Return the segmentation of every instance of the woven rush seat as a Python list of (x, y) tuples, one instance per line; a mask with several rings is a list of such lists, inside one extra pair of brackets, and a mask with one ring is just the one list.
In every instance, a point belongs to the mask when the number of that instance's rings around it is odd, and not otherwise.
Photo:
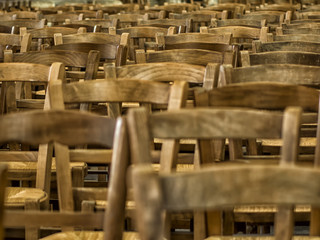
[[(73, 232), (67, 232), (57, 233), (44, 238), (41, 239), (43, 240), (83, 240), (103, 240), (104, 238), (104, 233), (99, 231), (75, 231)], [(125, 240), (140, 240), (138, 233), (132, 232), (124, 232), (123, 235), (122, 239)]]
[(39, 200), (40, 204), (45, 201), (47, 200), (48, 196), (43, 190), (34, 188), (28, 188), (12, 187), (8, 187), (6, 188), (5, 207), (8, 208), (24, 208), (25, 204), (27, 200)]
[[(37, 168), (37, 162), (5, 162), (8, 166), (8, 179), (18, 179), (16, 178), (27, 180), (35, 180)], [(87, 171), (87, 164), (83, 162), (71, 162), (70, 165), (71, 168), (78, 167), (82, 168), (85, 171)], [(54, 158), (52, 161), (51, 174), (52, 172), (55, 177), (56, 169), (56, 163)]]

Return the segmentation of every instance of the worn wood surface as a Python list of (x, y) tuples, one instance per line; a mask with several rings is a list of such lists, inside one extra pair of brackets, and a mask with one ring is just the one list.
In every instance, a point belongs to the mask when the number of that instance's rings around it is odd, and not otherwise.
[(106, 79), (111, 77), (106, 69), (109, 68), (116, 70), (116, 78), (134, 78), (142, 80), (149, 80), (162, 82), (169, 82), (173, 81), (180, 80), (186, 81), (192, 83), (202, 83), (204, 78), (205, 66), (194, 65), (181, 63), (148, 63), (143, 64), (124, 65), (126, 66), (114, 67), (109, 65), (105, 65)]
[[(271, 167), (264, 166), (244, 167), (208, 168), (186, 174), (180, 174), (162, 175), (158, 177), (150, 169), (145, 166), (134, 168), (133, 175), (136, 182), (135, 197), (140, 200), (137, 207), (138, 211), (142, 210), (140, 217), (143, 222), (140, 226), (141, 236), (147, 239), (161, 239), (162, 234), (161, 229), (161, 221), (160, 214), (162, 209), (179, 210), (221, 208), (233, 205), (247, 203), (245, 204), (270, 203), (284, 205), (302, 203), (319, 204), (319, 195), (317, 190), (317, 184), (308, 184), (319, 175), (319, 171), (315, 169), (309, 169), (293, 167), (288, 168), (275, 166)], [(212, 237), (208, 239), (264, 239), (264, 237), (236, 237)], [(153, 195), (145, 195), (146, 190), (152, 187), (153, 191)], [(220, 187), (222, 179), (225, 185), (224, 189)], [(288, 229), (285, 234), (293, 234)], [(148, 201), (153, 203), (149, 205), (144, 204)], [(244, 186), (239, 192), (239, 186)], [(216, 191), (210, 191), (213, 189), (219, 189)], [(274, 239), (284, 239), (280, 237)], [(144, 221), (148, 218), (148, 222)]]
[[(172, 50), (167, 50), (152, 52), (147, 52), (145, 55), (147, 63), (151, 62), (175, 62), (193, 64), (201, 65), (205, 66), (209, 63), (220, 63), (233, 64), (234, 54), (233, 52), (218, 52), (206, 50), (198, 49), (174, 49)], [(137, 63), (143, 63), (138, 61), (140, 60), (137, 57)]]
[(301, 51), (306, 52), (319, 53), (319, 48), (320, 44), (316, 42), (295, 41), (288, 41), (274, 42), (262, 43), (258, 41), (254, 41), (253, 44), (253, 51), (257, 52), (280, 51)]
[[(249, 63), (246, 64), (245, 61), (241, 60), (243, 68), (245, 66), (269, 64), (297, 64), (313, 66), (320, 66), (320, 54), (318, 53), (305, 52), (299, 51), (300, 52), (292, 51), (273, 51), (269, 52), (255, 53), (249, 54)], [(241, 52), (241, 58), (245, 56), (243, 55), (249, 52)]]
[[(299, 84), (303, 85), (307, 85), (316, 87), (319, 86), (318, 76), (320, 68), (316, 66), (310, 66), (290, 64), (268, 64), (266, 65), (258, 65), (247, 67), (232, 69), (225, 65), (222, 70), (226, 75), (231, 74), (232, 78), (232, 83), (251, 82), (275, 81), (283, 83)], [(231, 79), (231, 78), (220, 75), (222, 77), (219, 79), (220, 84), (229, 83), (231, 82), (225, 82), (226, 79)]]

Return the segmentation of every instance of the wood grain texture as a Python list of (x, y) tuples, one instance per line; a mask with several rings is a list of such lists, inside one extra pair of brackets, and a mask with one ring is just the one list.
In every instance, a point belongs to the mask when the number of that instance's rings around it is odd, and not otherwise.
[(206, 50), (198, 49), (175, 49), (173, 50), (168, 50), (153, 52), (146, 52), (146, 60), (149, 64), (149, 62), (175, 62), (193, 64), (201, 65), (205, 66), (209, 63), (222, 63), (226, 62), (228, 65), (233, 63), (233, 52), (227, 52), (223, 53)]
[(272, 82), (252, 82), (245, 84), (233, 84), (224, 86), (224, 87), (212, 89), (208, 94), (208, 102), (210, 106), (223, 107), (233, 106), (234, 107), (246, 107), (259, 109), (278, 110), (283, 110), (289, 106), (297, 106), (302, 107), (305, 111), (318, 112), (319, 93), (318, 90), (302, 86)]
[[(255, 138), (259, 135), (263, 138), (280, 138), (282, 126), (282, 114), (276, 113), (270, 113), (251, 110), (237, 109), (204, 109), (198, 108), (200, 109), (175, 111), (160, 113), (162, 114), (156, 113), (150, 117), (149, 122), (150, 126), (152, 126), (151, 132), (153, 137), (162, 138), (201, 138), (205, 139), (230, 137), (231, 138)], [(261, 119), (255, 123), (254, 128), (252, 128), (252, 123), (250, 119)], [(265, 131), (267, 125), (269, 130), (270, 131)], [(196, 124), (200, 122), (203, 124)]]
[(40, 64), (24, 63), (1, 63), (0, 66), (0, 81), (24, 81), (28, 80), (32, 81), (47, 82), (50, 69), (50, 68), (51, 67)]
[(46, 50), (44, 51), (34, 51), (23, 53), (17, 53), (13, 54), (13, 62), (36, 63), (40, 64), (39, 63), (47, 65), (51, 65), (54, 62), (62, 62), (65, 66), (80, 67), (84, 68), (86, 65), (88, 57), (87, 53), (73, 51), (63, 50)]
[(53, 50), (69, 50), (83, 52), (87, 53), (92, 50), (96, 50), (100, 52), (100, 57), (103, 59), (107, 59), (114, 60), (117, 52), (117, 45), (109, 44), (88, 43), (83, 43), (79, 42), (81, 43), (74, 43), (64, 44), (53, 46), (50, 48)]
[(106, 80), (100, 80), (90, 81), (75, 83), (66, 84), (63, 88), (63, 96), (65, 103), (88, 102), (139, 102), (152, 103), (167, 104), (169, 100), (170, 86), (167, 84), (157, 82), (145, 81), (129, 79), (117, 79), (116, 81)]
[(105, 33), (84, 33), (82, 34), (76, 34), (64, 35), (62, 36), (63, 44), (74, 43), (79, 43), (84, 42), (91, 43), (110, 44), (119, 44), (120, 42), (120, 35), (113, 35)]
[(119, 78), (136, 78), (142, 80), (150, 80), (164, 82), (169, 82), (179, 80), (183, 80), (187, 82), (194, 83), (203, 83), (205, 67), (197, 65), (186, 64), (182, 63), (148, 63), (146, 64), (138, 64), (122, 66), (116, 68), (116, 76)]
[[(112, 146), (112, 141), (114, 121), (113, 120), (100, 117), (90, 114), (80, 113), (72, 111), (62, 112), (64, 111), (31, 111), (33, 112), (28, 112), (6, 115), (0, 119), (1, 129), (2, 134), (1, 135), (0, 142), (15, 141), (19, 141), (34, 144), (46, 143), (52, 141), (56, 141), (62, 143), (67, 143), (74, 145), (83, 144), (88, 141), (92, 141), (97, 144), (101, 144), (105, 146)], [(86, 128), (93, 127), (92, 131), (89, 132), (82, 128), (86, 125)], [(100, 124), (105, 124), (104, 130), (97, 126)], [(26, 128), (18, 129), (16, 127), (17, 125)], [(63, 134), (68, 134), (70, 137), (63, 136)], [(95, 133), (99, 134), (94, 137)], [(71, 133), (75, 131), (74, 134)], [(75, 133), (79, 131), (76, 135)]]
[(306, 52), (319, 53), (319, 49), (320, 43), (315, 42), (297, 41), (282, 41), (280, 42), (273, 42), (263, 43), (255, 42), (252, 44), (256, 44), (256, 52), (281, 51), (301, 51)]
[(29, 29), (27, 32), (31, 34), (32, 38), (53, 38), (55, 33), (60, 33), (64, 35), (69, 34), (76, 34), (78, 30), (74, 28), (60, 27), (49, 27), (44, 28)]
[(313, 66), (320, 66), (320, 54), (318, 53), (305, 52), (299, 51), (300, 52), (290, 51), (274, 51), (270, 52), (267, 52), (251, 54), (249, 55), (250, 59), (250, 65), (269, 64), (297, 64)]
[[(318, 77), (317, 77), (320, 71), (320, 68), (316, 66), (310, 66), (290, 64), (269, 64), (265, 65), (259, 65), (248, 67), (238, 68), (231, 71), (227, 70), (225, 74), (232, 74), (232, 83), (251, 82), (258, 82), (275, 81), (283, 83), (300, 84), (314, 86), (318, 86), (319, 84)], [(220, 78), (221, 83), (224, 81)], [(226, 70), (227, 68), (222, 67)], [(231, 79), (230, 77), (226, 79)]]
[[(172, 210), (176, 211), (189, 210), (219, 209), (236, 205), (243, 204), (272, 203), (278, 205), (287, 205), (304, 203), (308, 203), (319, 206), (319, 193), (316, 182), (309, 184), (312, 179), (319, 178), (319, 170), (310, 168), (284, 167), (274, 166), (270, 167), (264, 166), (240, 167), (204, 168), (203, 170), (180, 174), (164, 174), (157, 177), (155, 173), (145, 166), (138, 166), (133, 169), (133, 177), (136, 181), (134, 192), (135, 196), (142, 202), (138, 202), (137, 210), (141, 213), (140, 217), (142, 224), (140, 225), (141, 235), (145, 239), (161, 239), (162, 234), (161, 215), (162, 210)], [(236, 237), (212, 237), (208, 239), (264, 239), (264, 237)], [(281, 237), (289, 235), (291, 240), (291, 232), (287, 230)], [(152, 189), (152, 194), (145, 195), (145, 192)], [(148, 206), (146, 202), (153, 202)], [(224, 188), (220, 187), (223, 182)]]

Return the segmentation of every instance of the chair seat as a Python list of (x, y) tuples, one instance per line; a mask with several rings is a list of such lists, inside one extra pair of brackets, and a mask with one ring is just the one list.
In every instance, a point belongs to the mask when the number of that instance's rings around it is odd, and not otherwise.
[[(35, 180), (36, 173), (37, 169), (37, 162), (5, 162), (8, 166), (8, 179), (13, 180), (17, 179), (22, 180)], [(71, 168), (78, 167), (80, 167), (83, 168), (85, 172), (87, 168), (87, 164), (82, 162), (71, 162), (70, 164)], [(56, 166), (55, 159), (53, 159), (52, 164), (51, 172), (55, 174), (56, 170)]]
[[(255, 205), (253, 206), (243, 206), (235, 207), (234, 210), (235, 213), (243, 213), (241, 212), (250, 213), (262, 213), (269, 212), (274, 213), (278, 210), (277, 209), (275, 206), (269, 205)], [(295, 207), (294, 211), (297, 212), (310, 212), (311, 210), (310, 206), (306, 205), (299, 205)]]
[[(43, 240), (91, 240), (103, 240), (104, 235), (103, 232), (93, 231), (76, 231), (72, 232), (65, 232), (57, 233), (41, 239)], [(140, 240), (139, 236), (137, 233), (133, 232), (126, 232), (124, 233), (123, 234), (123, 240)]]
[(8, 208), (23, 208), (25, 205), (26, 200), (35, 200), (39, 201), (40, 204), (45, 201), (48, 197), (47, 193), (40, 189), (35, 188), (31, 188), (11, 187), (7, 187), (6, 189), (5, 206)]

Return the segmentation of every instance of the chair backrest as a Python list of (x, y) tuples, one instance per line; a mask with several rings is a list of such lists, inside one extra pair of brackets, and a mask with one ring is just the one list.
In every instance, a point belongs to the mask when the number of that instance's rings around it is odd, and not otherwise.
[(62, 24), (68, 19), (71, 21), (71, 20), (75, 21), (76, 20), (82, 20), (83, 16), (82, 14), (75, 13), (71, 13), (65, 12), (67, 13), (50, 14), (44, 15), (44, 17), (47, 21), (50, 26)]
[(263, 42), (256, 40), (258, 41), (253, 41), (253, 45), (252, 50), (257, 53), (261, 52), (276, 51), (300, 51), (305, 52), (320, 53), (319, 48), (320, 44), (316, 42), (296, 41), (281, 41), (262, 43)]
[[(62, 81), (51, 81), (49, 85), (50, 101), (52, 109), (65, 109), (65, 104), (72, 103), (103, 103), (107, 102), (112, 103), (125, 102), (167, 104), (169, 109), (176, 109), (184, 106), (187, 92), (187, 83), (179, 80), (172, 85), (157, 82), (128, 79), (118, 79), (116, 80), (96, 80), (81, 82), (76, 82), (68, 84), (62, 84)], [(68, 204), (69, 193), (62, 193), (60, 200), (63, 201), (64, 209), (70, 209), (72, 206)], [(95, 162), (95, 158), (91, 158), (90, 163), (102, 163), (100, 162)], [(65, 186), (61, 184), (61, 188), (65, 188)]]
[(172, 62), (185, 63), (205, 66), (209, 63), (215, 63), (224, 64), (222, 63), (230, 64), (234, 64), (235, 58), (235, 53), (231, 51), (220, 52), (208, 50), (198, 49), (171, 49), (173, 50), (154, 51), (146, 52), (138, 50), (136, 52), (136, 63), (144, 63), (167, 62)]
[(124, 65), (126, 64), (129, 39), (129, 35), (125, 33), (120, 36), (113, 35), (104, 33), (88, 33), (84, 34), (67, 35), (63, 36), (60, 34), (55, 34), (55, 46), (52, 46), (51, 49), (56, 50), (70, 50), (82, 52), (86, 52), (87, 53), (92, 50), (96, 50), (100, 52), (100, 61), (109, 61), (114, 62), (118, 65)]
[(117, 28), (125, 28), (129, 27), (136, 26), (138, 25), (140, 20), (148, 20), (148, 14), (142, 14), (144, 15), (132, 13), (125, 13), (123, 14), (119, 14), (105, 15), (105, 18), (108, 19), (117, 19), (118, 23)]
[(203, 27), (200, 30), (200, 32), (206, 33), (223, 34), (227, 33), (232, 34), (232, 43), (236, 43), (241, 44), (243, 45), (244, 49), (251, 49), (251, 44), (253, 40), (260, 40), (263, 42), (267, 42), (268, 32), (268, 27), (260, 27), (262, 28), (243, 26), (224, 26), (220, 27), (215, 27), (211, 28)]
[(192, 19), (188, 18), (186, 19), (159, 19), (143, 20), (139, 21), (139, 24), (137, 25), (146, 26), (152, 26), (166, 28), (172, 27), (172, 26), (177, 28), (179, 29), (178, 32), (180, 33), (187, 32), (192, 32)]
[(193, 64), (170, 62), (171, 63), (163, 62), (157, 63), (133, 64), (122, 66), (116, 67), (113, 65), (108, 64), (104, 66), (105, 72), (105, 79), (130, 78), (150, 81), (154, 81), (165, 82), (169, 83), (173, 81), (184, 81), (188, 82), (190, 86), (198, 86), (202, 85), (204, 88), (209, 89), (213, 88), (212, 84), (217, 83), (217, 79), (212, 78), (214, 77), (218, 77), (218, 64), (209, 64), (206, 66), (197, 65)]
[[(134, 109), (129, 112), (128, 120), (130, 143), (133, 147), (131, 152), (132, 162), (150, 164), (150, 151), (148, 152), (147, 144), (151, 138), (158, 138), (173, 139), (177, 140), (187, 138), (187, 139), (208, 140), (212, 138), (223, 138), (227, 137), (236, 138), (282, 138), (286, 146), (282, 152), (282, 164), (294, 164), (297, 157), (297, 149), (299, 141), (299, 132), (301, 108), (289, 108), (284, 113), (232, 108), (234, 109), (226, 108), (212, 109), (201, 108), (190, 110), (186, 109), (162, 113), (147, 115), (146, 111), (141, 109)], [(146, 203), (142, 199), (141, 195), (137, 196), (135, 191), (137, 209), (140, 219), (146, 218), (139, 223), (139, 227), (142, 239), (161, 239), (162, 235), (163, 225), (161, 221), (161, 215), (154, 211), (158, 207), (162, 209), (161, 200), (161, 195), (155, 194), (153, 200), (148, 199), (148, 207), (151, 208), (146, 211), (143, 210)], [(179, 194), (185, 191), (187, 185), (192, 189), (192, 193), (201, 199), (205, 198), (205, 193), (195, 194), (197, 187), (193, 188), (191, 182), (185, 182), (186, 184), (177, 192), (175, 188), (171, 188), (170, 193), (173, 199), (175, 194)], [(211, 206), (206, 202), (201, 209), (197, 200), (193, 206), (192, 210), (202, 210), (206, 209), (204, 206)], [(193, 196), (186, 194), (185, 196), (185, 203), (192, 203)], [(142, 130), (142, 123), (147, 123), (149, 127)], [(152, 226), (156, 218), (157, 225)], [(166, 210), (173, 210), (176, 206), (172, 209), (163, 208)], [(140, 179), (135, 179), (141, 184)], [(216, 169), (222, 169), (219, 167), (215, 166)], [(239, 202), (241, 203), (252, 203), (250, 202)], [(191, 210), (190, 206), (187, 210)], [(180, 210), (184, 209), (185, 205)]]
[(121, 28), (116, 30), (117, 34), (119, 34), (128, 33), (130, 37), (129, 52), (129, 59), (133, 60), (134, 62), (135, 50), (138, 49), (142, 49), (146, 50), (151, 49), (156, 49), (156, 34), (159, 33), (166, 35), (169, 29), (157, 27), (151, 27), (133, 26), (135, 27)]
[(305, 52), (299, 51), (300, 52), (292, 51), (277, 51), (257, 53), (251, 53), (251, 54), (247, 51), (241, 51), (241, 66), (243, 67), (255, 65), (272, 64), (299, 64), (313, 66), (320, 66), (320, 54), (318, 53)]
[(10, 26), (15, 26), (20, 28), (21, 27), (26, 27), (28, 29), (41, 28), (45, 27), (46, 21), (45, 19), (37, 20), (27, 20), (17, 19), (19, 20), (15, 20), (1, 21), (1, 25)]
[(221, 66), (220, 70), (219, 81), (219, 85), (221, 86), (232, 83), (257, 82), (270, 82), (288, 83), (295, 84), (306, 85), (314, 87), (319, 87), (319, 81), (317, 76), (320, 72), (320, 67), (314, 66), (301, 65), (291, 64), (268, 64), (264, 65), (257, 65), (248, 67), (236, 68), (233, 69), (231, 65), (227, 66), (228, 65)]
[[(199, 171), (180, 174), (170, 174), (157, 176), (149, 167), (139, 166), (133, 169), (134, 193), (140, 221), (138, 227), (141, 239), (145, 240), (152, 239), (162, 240), (164, 235), (162, 231), (163, 223), (160, 217), (164, 211), (191, 211), (216, 210), (229, 209), (231, 206), (272, 204), (279, 207), (289, 207), (295, 204), (310, 205), (319, 208), (319, 197), (316, 184), (310, 184), (309, 181), (318, 181), (320, 173), (318, 169), (295, 167), (261, 166), (244, 166), (204, 169)], [(293, 226), (293, 217), (291, 216), (279, 222), (277, 220), (274, 227), (276, 232), (281, 228), (283, 229), (282, 235), (275, 233), (277, 237), (271, 237), (278, 240), (284, 239), (284, 235), (291, 237), (293, 236), (292, 227), (284, 228), (283, 225)], [(212, 240), (220, 238), (219, 236), (214, 236), (207, 238)], [(233, 236), (233, 239), (243, 239), (243, 236)], [(221, 186), (222, 180), (224, 184)]]
[[(22, 113), (10, 114), (0, 117), (0, 123), (1, 133), (0, 142), (14, 141), (23, 142), (30, 144), (42, 144), (53, 143), (55, 147), (58, 182), (64, 188), (59, 188), (60, 196), (68, 195), (70, 197), (66, 202), (59, 199), (60, 208), (68, 210), (70, 212), (58, 214), (51, 212), (29, 212), (24, 211), (12, 213), (8, 211), (6, 222), (7, 226), (24, 226), (29, 224), (35, 226), (67, 226), (71, 227), (80, 226), (85, 227), (89, 220), (91, 226), (101, 228), (103, 225), (103, 217), (107, 235), (115, 236), (120, 240), (122, 235), (126, 192), (125, 187), (127, 166), (129, 162), (127, 135), (124, 119), (115, 120), (88, 113), (74, 111), (54, 110), (49, 111), (31, 111)], [(111, 168), (110, 192), (108, 194), (108, 209), (104, 218), (103, 214), (96, 215), (84, 214), (81, 219), (81, 214), (74, 213), (73, 194), (71, 184), (70, 159), (76, 155), (77, 161), (81, 161), (81, 157), (87, 158), (89, 156), (100, 155), (101, 163), (105, 163), (110, 161), (101, 147), (108, 148), (113, 148), (115, 152), (112, 157), (113, 164)], [(92, 144), (95, 146), (100, 146), (100, 149), (94, 149), (86, 155), (83, 151), (72, 150), (69, 154), (68, 146), (84, 145), (82, 144)], [(100, 193), (105, 199), (107, 190)]]
[[(202, 49), (212, 50), (216, 49), (214, 47), (210, 48), (209, 46), (213, 46), (221, 44), (225, 44), (227, 45), (231, 44), (231, 39), (232, 35), (230, 34), (224, 34), (220, 35), (216, 34), (196, 33), (181, 33), (179, 34), (171, 34), (166, 36), (161, 34), (157, 34), (157, 41), (158, 45), (164, 44), (165, 49), (170, 50), (168, 49), (187, 48), (200, 48), (202, 44), (203, 45), (207, 44), (209, 48), (205, 48), (203, 47)], [(227, 46), (225, 50), (228, 50)], [(218, 51), (219, 47), (217, 47)], [(230, 49), (232, 49), (231, 46)]]

